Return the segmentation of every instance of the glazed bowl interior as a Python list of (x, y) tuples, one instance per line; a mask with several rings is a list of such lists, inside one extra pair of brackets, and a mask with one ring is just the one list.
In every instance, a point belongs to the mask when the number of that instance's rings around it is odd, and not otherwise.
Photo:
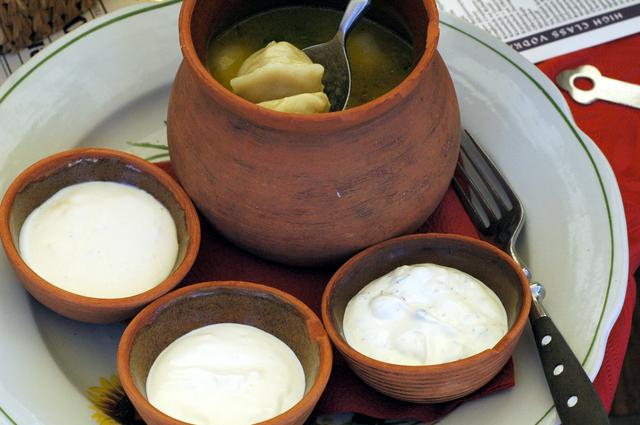
[[(346, 8), (348, 0), (266, 0), (258, 2), (249, 2), (237, 0), (227, 0), (222, 8), (217, 1), (187, 0), (193, 4), (191, 19), (188, 23), (190, 38), (182, 40), (183, 48), (186, 42), (194, 51), (200, 63), (195, 65), (203, 70), (206, 63), (207, 49), (211, 38), (231, 27), (238, 22), (250, 16), (267, 10), (290, 6), (308, 6), (332, 8), (342, 11)], [(413, 46), (417, 62), (428, 63), (433, 55), (438, 40), (438, 18), (435, 3), (431, 0), (405, 0), (392, 2), (381, 0), (373, 0), (364, 15), (394, 32)], [(222, 88), (213, 77), (206, 77), (215, 85)], [(295, 119), (306, 119), (310, 116), (295, 116)], [(190, 59), (189, 55), (185, 54), (186, 60)], [(389, 94), (381, 96), (386, 98)]]
[(19, 243), (19, 237), (22, 226), (30, 213), (61, 189), (74, 184), (91, 181), (105, 181), (122, 183), (137, 187), (146, 191), (159, 201), (167, 208), (175, 222), (179, 246), (177, 257), (172, 272), (181, 264), (185, 257), (189, 245), (190, 237), (184, 210), (169, 190), (152, 175), (135, 168), (121, 158), (105, 156), (105, 157), (86, 156), (82, 155), (69, 161), (62, 161), (54, 168), (41, 175), (34, 175), (32, 180), (28, 181), (17, 193), (9, 212), (9, 226), (13, 243), (17, 247)]
[(170, 293), (149, 305), (137, 315), (126, 330), (121, 340), (118, 352), (118, 369), (124, 388), (135, 403), (143, 403), (143, 412), (151, 409), (152, 415), (165, 416), (146, 401), (146, 380), (153, 362), (168, 345), (181, 336), (197, 328), (216, 323), (239, 323), (256, 327), (278, 338), (291, 348), (301, 363), (305, 374), (305, 398), (314, 399), (314, 405), (328, 381), (332, 360), (330, 343), (320, 321), (310, 309), (292, 296), (266, 286), (245, 282), (208, 282), (189, 286)]

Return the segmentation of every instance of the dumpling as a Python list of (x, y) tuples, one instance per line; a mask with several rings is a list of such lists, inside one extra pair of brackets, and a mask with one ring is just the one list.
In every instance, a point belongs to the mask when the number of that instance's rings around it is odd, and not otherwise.
[(329, 99), (323, 91), (324, 87), (322, 81), (324, 70), (322, 65), (313, 63), (305, 53), (288, 42), (277, 42), (273, 41), (247, 58), (240, 67), (237, 76), (230, 81), (231, 89), (238, 95), (263, 107), (282, 112), (306, 114), (320, 113), (329, 111), (330, 105)]
[(301, 50), (296, 47), (292, 44), (287, 42), (280, 42), (272, 41), (265, 47), (255, 52), (246, 59), (240, 67), (238, 75), (248, 74), (264, 66), (272, 64), (313, 64), (310, 58)]
[(287, 42), (277, 42), (273, 41), (247, 58), (238, 71), (238, 76), (231, 80), (230, 84), (234, 92), (240, 96), (255, 103), (279, 99), (305, 93), (315, 93), (323, 91), (322, 79), (324, 72), (324, 67), (319, 64), (315, 64), (299, 49)]
[(323, 92), (318, 92), (314, 93), (305, 93), (279, 99), (262, 102), (258, 103), (258, 105), (274, 110), (282, 112), (306, 114), (321, 113), (329, 111), (330, 103), (327, 95)]

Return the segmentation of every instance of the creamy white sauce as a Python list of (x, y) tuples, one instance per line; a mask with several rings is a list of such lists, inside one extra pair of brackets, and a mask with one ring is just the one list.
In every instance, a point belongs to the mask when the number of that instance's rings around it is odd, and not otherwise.
[(508, 328), (506, 312), (498, 297), (482, 282), (459, 270), (433, 264), (419, 264), (408, 266), (402, 266), (368, 284), (350, 300), (346, 308), (343, 325), (346, 340), (356, 350), (372, 358), (389, 363), (405, 365), (428, 365), (446, 363), (471, 356), (494, 346), (506, 333)]
[(271, 334), (251, 326), (234, 323), (221, 323), (198, 328), (178, 338), (162, 351), (151, 367), (146, 384), (147, 397), (150, 403), (169, 416), (190, 423), (201, 425), (219, 425), (251, 424), (269, 419), (289, 409), (304, 397), (305, 379), (302, 365), (292, 350), (283, 342)]
[(75, 294), (98, 298), (117, 298), (130, 296), (141, 293), (157, 285), (169, 275), (175, 264), (178, 251), (177, 233), (175, 223), (166, 207), (147, 192), (133, 186), (112, 182), (93, 181), (76, 184), (63, 188), (30, 213), (20, 230), (19, 247), (22, 258), (33, 271), (52, 284)]

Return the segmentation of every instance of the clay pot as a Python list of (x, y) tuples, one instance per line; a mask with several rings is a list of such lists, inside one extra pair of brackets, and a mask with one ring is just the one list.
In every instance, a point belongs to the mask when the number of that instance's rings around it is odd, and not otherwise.
[(307, 3), (344, 7), (346, 2), (322, 2), (273, 0), (260, 2), (205, 0), (184, 0), (179, 20), (180, 41), (184, 59), (175, 80), (168, 110), (168, 142), (173, 166), (180, 181), (200, 210), (217, 229), (236, 244), (260, 256), (290, 264), (309, 265), (339, 260), (362, 248), (394, 236), (414, 231), (432, 212), (443, 196), (453, 174), (459, 149), (460, 122), (457, 100), (449, 73), (436, 49), (439, 32), (436, 0), (403, 0), (371, 4), (371, 16), (412, 39), (419, 61), (408, 77), (390, 92), (364, 105), (341, 112), (311, 115), (286, 114), (259, 107), (229, 92), (207, 72), (203, 62), (210, 37), (260, 8)]

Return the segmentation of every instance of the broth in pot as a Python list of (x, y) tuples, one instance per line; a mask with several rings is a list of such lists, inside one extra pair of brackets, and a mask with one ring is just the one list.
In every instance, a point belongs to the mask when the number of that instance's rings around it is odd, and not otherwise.
[[(333, 38), (343, 13), (337, 10), (310, 6), (297, 6), (269, 10), (246, 18), (223, 32), (214, 36), (209, 43), (206, 65), (210, 73), (226, 88), (231, 89), (230, 80), (237, 76), (242, 63), (252, 54), (273, 41), (286, 41), (301, 49)], [(352, 89), (347, 108), (352, 108), (370, 101), (384, 94), (400, 83), (412, 70), (416, 61), (415, 53), (411, 44), (390, 30), (366, 18), (362, 18), (354, 27), (347, 39), (347, 49), (352, 75)]]

